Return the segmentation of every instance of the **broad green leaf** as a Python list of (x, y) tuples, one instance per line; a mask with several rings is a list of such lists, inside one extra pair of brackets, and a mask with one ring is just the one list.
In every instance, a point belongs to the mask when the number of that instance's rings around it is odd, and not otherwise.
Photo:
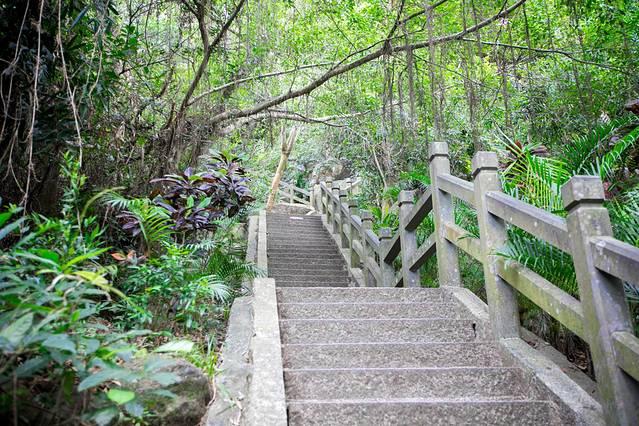
[(115, 407), (111, 407), (97, 411), (92, 417), (92, 420), (99, 426), (106, 426), (110, 425), (113, 420), (119, 415), (119, 410)]
[(187, 353), (192, 351), (194, 346), (193, 342), (186, 340), (179, 340), (177, 341), (169, 342), (157, 348), (155, 351), (161, 353), (174, 352)]
[(108, 281), (101, 275), (95, 272), (91, 271), (81, 270), (82, 271), (77, 271), (73, 274), (93, 284), (100, 285), (108, 285)]
[(132, 391), (120, 389), (112, 389), (107, 392), (107, 397), (112, 401), (119, 405), (125, 404), (131, 401), (135, 398), (136, 394)]
[(134, 381), (140, 378), (139, 375), (129, 370), (121, 368), (108, 368), (95, 373), (81, 381), (78, 387), (78, 391), (83, 391), (99, 385), (107, 381), (114, 380), (120, 380), (128, 382)]
[(27, 333), (31, 327), (33, 323), (33, 313), (28, 313), (17, 320), (4, 329), (0, 333), (0, 337), (4, 338), (11, 343), (12, 346), (17, 347)]
[(65, 334), (53, 334), (48, 337), (43, 343), (44, 347), (68, 351), (74, 353), (76, 352), (76, 348), (75, 343), (71, 340), (69, 336)]
[(6, 236), (18, 228), (26, 219), (26, 217), (23, 217), (9, 224), (3, 228), (0, 228), (0, 240), (1, 240)]
[(36, 249), (32, 251), (37, 255), (45, 259), (51, 260), (51, 261), (56, 263), (57, 265), (59, 262), (60, 258), (59, 254), (54, 251), (46, 249)]
[(65, 271), (67, 271), (69, 267), (75, 264), (83, 262), (83, 261), (97, 257), (108, 250), (108, 248), (103, 248), (101, 249), (97, 249), (76, 257), (72, 259), (63, 265), (62, 268)]
[(132, 416), (138, 418), (142, 417), (144, 413), (144, 407), (138, 402), (134, 400), (134, 401), (129, 402), (124, 405), (125, 410)]
[(18, 378), (23, 378), (32, 376), (32, 375), (48, 365), (49, 360), (44, 357), (36, 357), (28, 360), (23, 363), (16, 368), (15, 373)]
[(163, 358), (157, 357), (151, 357), (144, 363), (144, 368), (145, 372), (152, 372), (164, 367), (170, 366), (175, 364), (175, 361)]

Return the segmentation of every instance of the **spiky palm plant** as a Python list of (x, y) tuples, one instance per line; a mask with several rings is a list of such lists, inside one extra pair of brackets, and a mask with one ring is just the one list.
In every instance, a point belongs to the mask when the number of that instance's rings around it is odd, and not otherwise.
[[(639, 247), (639, 184), (624, 176), (626, 162), (630, 160), (623, 155), (639, 141), (639, 121), (634, 117), (625, 117), (596, 127), (588, 135), (581, 137), (564, 146), (557, 157), (550, 157), (543, 146), (516, 142), (504, 137), (496, 147), (504, 158), (502, 175), (504, 191), (526, 202), (556, 214), (564, 215), (560, 189), (573, 175), (594, 175), (600, 177), (604, 183), (607, 199), (606, 206), (609, 210), (615, 237)], [(578, 290), (573, 263), (569, 255), (519, 229), (511, 228), (509, 232), (509, 244), (501, 254), (506, 257), (520, 262), (572, 295), (578, 297)], [(627, 295), (637, 294), (638, 290), (630, 285), (626, 285)], [(629, 298), (633, 309), (637, 310), (637, 299)], [(536, 308), (531, 307), (531, 316)]]

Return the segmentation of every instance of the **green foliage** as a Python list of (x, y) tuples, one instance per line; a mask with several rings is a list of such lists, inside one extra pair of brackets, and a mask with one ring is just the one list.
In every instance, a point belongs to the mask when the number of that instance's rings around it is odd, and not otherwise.
[(140, 310), (130, 308), (129, 304), (120, 304), (121, 319), (132, 325), (147, 325), (154, 330), (175, 330), (214, 329), (232, 296), (240, 293), (243, 280), (258, 276), (262, 273), (255, 265), (247, 263), (242, 259), (244, 250), (235, 231), (238, 222), (229, 219), (216, 222), (216, 230), (211, 239), (202, 240), (196, 244), (181, 244), (171, 243), (165, 244), (165, 253), (160, 256), (141, 263), (128, 264), (128, 271), (122, 278), (119, 286)]
[[(117, 361), (130, 359), (136, 350), (129, 339), (148, 333), (143, 330), (116, 333), (108, 332), (98, 317), (112, 296), (124, 296), (108, 282), (108, 277), (112, 270), (99, 264), (99, 256), (105, 252), (100, 236), (102, 232), (94, 217), (85, 215), (88, 206), (81, 209), (78, 200), (85, 180), (72, 156), (66, 156), (64, 172), (69, 184), (65, 192), (62, 216), (58, 219), (51, 219), (40, 216), (19, 216), (23, 210), (12, 205), (0, 215), (0, 243), (4, 249), (0, 255), (0, 360), (0, 386), (8, 398), (0, 399), (0, 410), (6, 412), (11, 409), (13, 403), (22, 404), (20, 395), (29, 393), (29, 382), (39, 375), (46, 374), (49, 380), (63, 390), (67, 401), (74, 393), (90, 390), (105, 382), (132, 380), (140, 375), (120, 366)], [(38, 406), (46, 407), (51, 403), (43, 393), (32, 400)], [(121, 409), (128, 410), (133, 402), (132, 397)], [(116, 414), (121, 410), (113, 408)]]

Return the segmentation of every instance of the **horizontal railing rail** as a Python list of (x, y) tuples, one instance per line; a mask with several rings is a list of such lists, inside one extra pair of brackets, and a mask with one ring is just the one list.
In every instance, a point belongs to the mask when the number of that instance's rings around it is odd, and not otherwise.
[[(639, 373), (639, 339), (634, 336), (622, 282), (639, 284), (639, 249), (614, 238), (604, 201), (603, 187), (599, 178), (578, 176), (572, 178), (562, 189), (567, 214), (565, 218), (545, 211), (501, 192), (497, 158), (494, 153), (480, 152), (473, 159), (473, 182), (451, 175), (447, 144), (433, 142), (430, 153), (431, 187), (415, 201), (415, 192), (401, 191), (396, 209), (399, 216), (399, 226), (394, 235), (388, 227), (373, 231), (373, 216), (369, 210), (360, 211), (352, 200), (352, 187), (328, 180), (315, 186), (308, 196), (312, 206), (326, 217), (326, 224), (348, 255), (350, 267), (361, 268), (365, 286), (420, 286), (419, 270), (434, 254), (437, 258), (439, 286), (460, 286), (458, 250), (483, 264), (487, 299), (493, 334), (496, 339), (518, 337), (520, 325), (517, 294), (523, 295), (590, 345), (605, 415), (611, 423), (636, 423)], [(515, 226), (572, 256), (579, 287), (579, 300), (524, 265), (504, 256), (508, 226)], [(477, 210), (479, 238), (455, 223), (454, 198)], [(416, 230), (430, 217), (429, 226), (434, 225), (434, 232), (419, 245)]]
[(287, 182), (281, 181), (280, 186), (278, 190), (278, 194), (281, 201), (285, 201), (291, 204), (299, 204), (307, 206), (311, 206), (312, 202), (311, 197), (311, 191), (306, 190), (295, 186)]

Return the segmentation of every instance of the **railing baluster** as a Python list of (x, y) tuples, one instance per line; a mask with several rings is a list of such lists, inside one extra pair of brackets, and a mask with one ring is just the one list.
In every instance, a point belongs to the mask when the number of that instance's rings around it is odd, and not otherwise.
[(403, 283), (404, 287), (417, 287), (421, 286), (419, 269), (414, 272), (410, 269), (414, 254), (416, 253), (418, 247), (415, 230), (408, 230), (406, 229), (410, 219), (414, 203), (414, 192), (410, 191), (401, 191), (399, 195), (399, 206), (400, 226), (398, 231), (400, 235), (401, 247), (402, 271)]
[[(349, 225), (349, 248), (350, 254), (349, 259), (351, 268), (358, 268), (360, 264), (360, 258), (354, 247), (354, 243), (360, 238), (355, 228), (352, 223), (352, 219), (350, 217), (348, 221)], [(352, 217), (358, 215), (357, 203), (352, 199), (348, 201), (349, 209), (349, 213)]]
[(373, 256), (372, 251), (367, 241), (366, 235), (366, 231), (372, 229), (372, 225), (373, 217), (371, 212), (367, 210), (362, 210), (360, 213), (362, 223), (360, 231), (360, 237), (362, 248), (362, 258), (360, 259), (362, 264), (362, 270), (366, 287), (371, 287), (375, 286), (375, 281), (368, 267), (368, 262)]
[[(385, 261), (382, 256), (380, 256), (379, 263), (381, 274), (381, 283), (378, 283), (378, 286), (386, 287), (390, 287), (395, 285), (395, 272), (392, 264)], [(390, 228), (381, 228), (379, 232), (380, 246), (381, 249), (380, 252), (386, 252), (385, 246), (390, 243), (392, 238), (392, 234)]]
[(608, 424), (630, 425), (639, 425), (639, 385), (618, 367), (615, 357), (614, 343), (612, 336), (613, 332), (627, 331), (632, 333), (632, 326), (621, 280), (596, 269), (590, 244), (591, 238), (613, 235), (608, 211), (603, 205), (605, 198), (603, 185), (598, 177), (590, 176), (574, 176), (562, 188), (562, 197), (568, 214), (567, 219), (569, 239), (579, 287), (579, 294), (586, 320), (585, 331), (588, 336), (600, 396), (606, 419)]
[(340, 218), (338, 229), (339, 233), (338, 235), (341, 248), (348, 248), (349, 246), (348, 239), (346, 235), (346, 229), (348, 226), (348, 219), (344, 213), (342, 208), (343, 204), (347, 202), (348, 193), (344, 190), (340, 190), (339, 195), (339, 201), (338, 206)]
[(438, 271), (439, 286), (460, 286), (461, 282), (459, 269), (458, 252), (456, 246), (446, 239), (444, 223), (449, 222), (454, 223), (454, 208), (452, 196), (440, 190), (437, 184), (437, 175), (450, 174), (450, 166), (448, 144), (444, 142), (435, 142), (430, 144), (429, 151), (430, 167), (431, 187), (433, 207), (433, 213), (435, 228), (436, 252)]
[(340, 188), (338, 182), (333, 182), (332, 187), (332, 193), (334, 197), (331, 197), (330, 201), (332, 212), (332, 224), (331, 231), (333, 234), (337, 234), (339, 229), (340, 211), (338, 203), (339, 203), (339, 194)]
[(498, 156), (493, 152), (479, 152), (472, 158), (475, 198), (475, 203), (480, 231), (482, 257), (485, 283), (491, 324), (495, 339), (519, 337), (519, 329), (520, 325), (517, 298), (517, 292), (497, 274), (497, 251), (503, 248), (507, 242), (506, 226), (503, 220), (490, 213), (487, 208), (486, 193), (490, 191), (501, 191), (501, 185), (498, 174)]

